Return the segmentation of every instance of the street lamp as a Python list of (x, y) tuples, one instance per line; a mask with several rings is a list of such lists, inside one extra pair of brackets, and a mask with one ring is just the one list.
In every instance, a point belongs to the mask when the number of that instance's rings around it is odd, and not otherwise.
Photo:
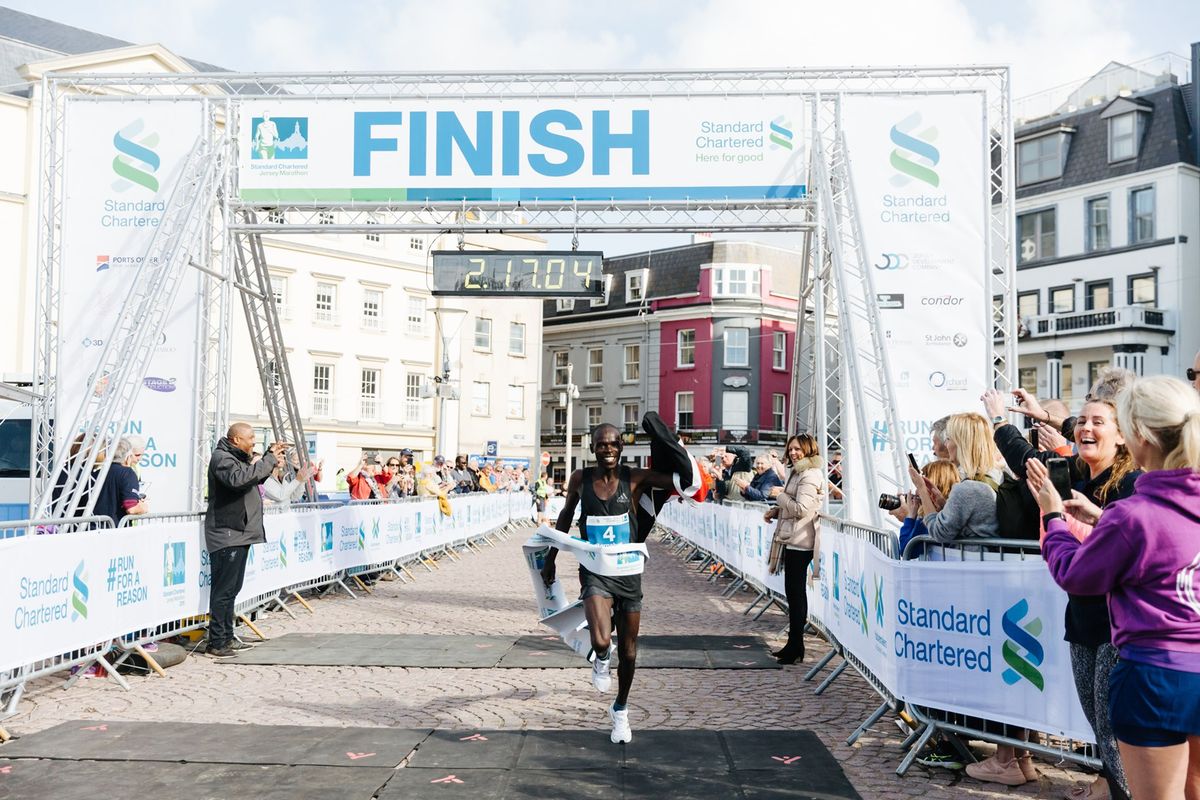
[(439, 399), (439, 413), (435, 455), (446, 455), (448, 427), (446, 415), (446, 400), (456, 400), (460, 397), (450, 384), (450, 343), (457, 334), (468, 312), (463, 309), (436, 307), (433, 310), (440, 336), (442, 355), (442, 374), (434, 377), (436, 395)]
[(560, 404), (566, 407), (565, 451), (565, 482), (569, 482), (572, 471), (572, 423), (573, 401), (579, 397), (578, 387), (573, 382), (573, 363), (567, 363), (567, 383), (564, 391), (560, 393)]

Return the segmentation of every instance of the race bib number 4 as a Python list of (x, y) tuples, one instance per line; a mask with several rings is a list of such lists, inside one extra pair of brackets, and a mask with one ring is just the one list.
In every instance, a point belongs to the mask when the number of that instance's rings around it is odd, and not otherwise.
[(631, 542), (631, 529), (628, 513), (618, 515), (606, 516), (589, 516), (586, 521), (586, 527), (587, 541), (594, 544), (605, 545), (627, 544)]

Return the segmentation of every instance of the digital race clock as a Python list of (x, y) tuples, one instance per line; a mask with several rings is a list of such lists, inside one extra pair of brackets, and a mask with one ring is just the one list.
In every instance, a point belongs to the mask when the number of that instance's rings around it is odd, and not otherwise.
[(482, 296), (569, 297), (600, 297), (604, 293), (603, 252), (549, 251), (515, 252), (462, 251), (455, 250), (432, 252), (433, 295)]

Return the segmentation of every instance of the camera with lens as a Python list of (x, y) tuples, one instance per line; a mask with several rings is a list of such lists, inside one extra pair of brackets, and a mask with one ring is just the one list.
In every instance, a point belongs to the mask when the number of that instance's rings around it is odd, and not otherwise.
[(878, 507), (883, 510), (888, 511), (892, 511), (900, 508), (907, 500), (907, 495), (896, 495), (884, 493), (880, 495), (878, 502)]

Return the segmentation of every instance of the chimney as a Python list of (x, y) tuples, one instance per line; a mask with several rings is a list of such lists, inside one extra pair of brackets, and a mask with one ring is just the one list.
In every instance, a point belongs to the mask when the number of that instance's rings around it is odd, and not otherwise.
[(1193, 152), (1196, 164), (1200, 167), (1200, 42), (1196, 42), (1191, 45), (1191, 74), (1192, 116), (1191, 120)]

